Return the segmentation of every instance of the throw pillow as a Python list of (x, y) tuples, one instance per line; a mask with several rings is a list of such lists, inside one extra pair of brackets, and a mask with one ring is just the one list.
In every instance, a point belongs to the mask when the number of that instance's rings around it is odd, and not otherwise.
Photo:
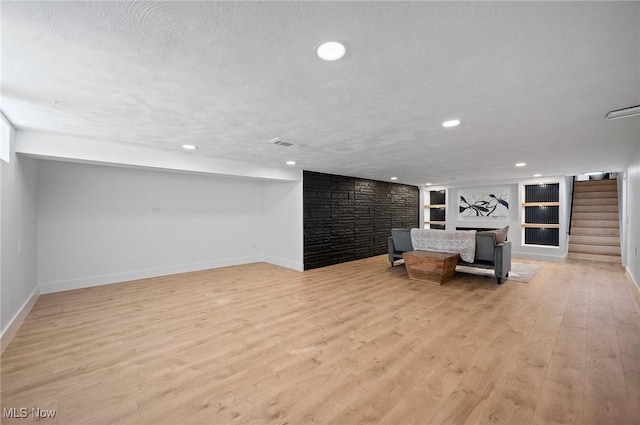
[(507, 237), (509, 226), (506, 226), (505, 228), (487, 231), (477, 232), (480, 234), (492, 234), (495, 236), (495, 240), (497, 244), (505, 242)]
[(496, 243), (502, 243), (506, 241), (509, 228), (509, 226), (507, 226), (503, 228), (495, 231), (496, 233)]

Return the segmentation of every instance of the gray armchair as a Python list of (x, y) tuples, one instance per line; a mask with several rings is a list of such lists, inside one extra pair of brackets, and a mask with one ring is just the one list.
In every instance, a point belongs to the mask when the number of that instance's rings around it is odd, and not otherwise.
[(505, 241), (500, 243), (496, 243), (496, 234), (489, 232), (476, 232), (476, 245), (475, 258), (473, 263), (469, 263), (459, 260), (458, 264), (467, 266), (490, 269), (493, 269), (498, 284), (501, 284), (503, 279), (507, 277), (511, 269), (511, 241)]
[(388, 238), (389, 261), (392, 267), (395, 265), (395, 261), (403, 259), (402, 253), (406, 252), (413, 251), (412, 241), (411, 240), (410, 229), (391, 229), (392, 236)]

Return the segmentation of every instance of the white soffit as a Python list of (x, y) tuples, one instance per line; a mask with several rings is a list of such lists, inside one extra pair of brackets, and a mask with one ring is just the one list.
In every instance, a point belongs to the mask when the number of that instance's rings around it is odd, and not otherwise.
[[(528, 177), (533, 171), (545, 174), (574, 174), (586, 169), (622, 170), (640, 140), (640, 119), (605, 120), (606, 112), (640, 103), (640, 2), (40, 2), (2, 2), (2, 109), (18, 130), (35, 130), (123, 146), (172, 152), (183, 143), (196, 145), (199, 156), (278, 167), (291, 158), (305, 169), (385, 180), (397, 174), (401, 183), (445, 183), (453, 176), (459, 181)], [(314, 53), (319, 43), (336, 39), (348, 45), (348, 54), (337, 62), (323, 62)], [(265, 143), (276, 137), (299, 146), (294, 151)], [(464, 125), (444, 130), (441, 123), (455, 116)], [(524, 169), (514, 169), (513, 164), (522, 160), (530, 164)]]
[(121, 166), (145, 169), (155, 169), (200, 174), (212, 174), (224, 176), (277, 181), (300, 181), (302, 177), (301, 170), (229, 160), (205, 157), (183, 152), (178, 148), (173, 151), (166, 151), (131, 145), (114, 144), (79, 138), (31, 131), (18, 131), (16, 143), (16, 152), (23, 155), (40, 159), (95, 164), (110, 166)]

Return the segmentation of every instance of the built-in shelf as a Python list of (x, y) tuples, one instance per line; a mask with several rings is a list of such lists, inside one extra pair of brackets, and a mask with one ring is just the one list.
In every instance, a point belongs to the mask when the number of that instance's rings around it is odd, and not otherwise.
[(524, 207), (537, 207), (558, 206), (561, 204), (558, 202), (526, 202), (522, 203), (523, 208)]
[(534, 245), (559, 246), (559, 211), (560, 204), (559, 189), (559, 183), (544, 183), (542, 184), (525, 185), (525, 196), (522, 204), (524, 219), (523, 227), (524, 245)]
[(425, 205), (425, 228), (445, 230), (446, 226), (446, 190), (431, 190), (427, 201), (429, 204)]
[(558, 224), (539, 224), (525, 223), (521, 225), (526, 228), (558, 228), (561, 226)]

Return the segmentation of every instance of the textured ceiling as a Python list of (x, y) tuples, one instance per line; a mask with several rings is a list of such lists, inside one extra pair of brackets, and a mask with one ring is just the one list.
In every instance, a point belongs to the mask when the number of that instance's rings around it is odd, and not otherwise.
[[(408, 3), (338, 2), (2, 2), (2, 110), (17, 128), (79, 136), (100, 141), (178, 151), (182, 142), (200, 146), (195, 154), (279, 166), (291, 158), (303, 169), (387, 180), (392, 175), (409, 184), (456, 182), (577, 173), (592, 169), (621, 170), (640, 143), (640, 117), (605, 121), (606, 111), (640, 104), (640, 2), (412, 2)], [(330, 39), (344, 43), (348, 51), (340, 62), (324, 62), (315, 57), (315, 47)], [(290, 149), (265, 143), (276, 136), (300, 146)], [(441, 128), (441, 122), (458, 117), (463, 125), (450, 129)], [(529, 164), (521, 170), (512, 166), (521, 160)]]

